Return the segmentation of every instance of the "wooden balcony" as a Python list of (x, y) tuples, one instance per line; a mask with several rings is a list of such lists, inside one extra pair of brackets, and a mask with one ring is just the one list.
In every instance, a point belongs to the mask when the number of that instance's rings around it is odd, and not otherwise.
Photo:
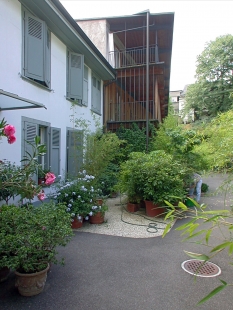
[[(131, 67), (133, 67), (146, 64), (146, 47), (135, 47), (133, 48), (128, 48), (124, 50), (120, 50), (112, 51), (109, 54), (109, 61), (112, 66), (116, 69)], [(158, 45), (153, 45), (149, 47), (149, 62), (150, 64), (154, 64), (159, 63), (158, 49)]]
[[(108, 115), (106, 115), (107, 120), (106, 125), (107, 125), (107, 129), (113, 132), (117, 130), (122, 124), (124, 128), (130, 128), (133, 123), (137, 124), (139, 128), (146, 127), (146, 101), (131, 101), (133, 102), (110, 103), (108, 111)], [(152, 123), (157, 126), (158, 120), (156, 117), (156, 107), (153, 100), (149, 100), (149, 119), (150, 123)]]

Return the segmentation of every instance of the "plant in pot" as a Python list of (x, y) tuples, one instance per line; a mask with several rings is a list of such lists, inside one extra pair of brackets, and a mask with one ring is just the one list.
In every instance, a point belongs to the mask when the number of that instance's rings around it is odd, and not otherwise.
[(48, 169), (42, 168), (42, 165), (39, 165), (38, 168), (38, 185), (45, 185), (46, 179), (46, 175), (51, 172), (50, 169)]
[(135, 212), (139, 210), (140, 204), (143, 198), (143, 193), (140, 187), (138, 181), (139, 176), (140, 178), (140, 172), (138, 168), (139, 163), (140, 165), (141, 157), (141, 153), (137, 153), (135, 152), (130, 154), (129, 156), (129, 160), (126, 161), (121, 164), (118, 178), (118, 182), (116, 186), (117, 190), (122, 194), (128, 195), (127, 196), (127, 210), (130, 212)]
[(136, 177), (137, 187), (140, 193), (141, 193), (146, 204), (146, 214), (149, 216), (155, 216), (160, 215), (166, 212), (164, 201), (169, 201), (174, 204), (179, 199), (183, 199), (185, 196), (185, 192), (183, 180), (185, 175), (187, 174), (186, 168), (181, 165), (179, 161), (175, 160), (172, 156), (162, 151), (154, 151), (148, 154), (140, 153), (132, 153), (129, 161), (135, 161), (134, 164), (133, 178)]
[(108, 206), (106, 204), (98, 205), (96, 204), (91, 207), (91, 211), (89, 213), (90, 219), (90, 223), (93, 224), (102, 224), (104, 221), (105, 217), (105, 213), (108, 209)]
[(56, 191), (49, 196), (59, 202), (66, 204), (66, 211), (70, 214), (71, 218), (71, 225), (73, 229), (82, 227), (83, 219), (89, 217), (89, 213), (99, 194), (99, 190), (94, 188), (92, 185), (95, 176), (88, 175), (85, 170), (78, 173), (78, 178), (74, 180), (65, 182), (56, 186)]
[(5, 205), (1, 207), (0, 218), (0, 247), (3, 258), (1, 263), (7, 267), (15, 270), (16, 280), (15, 284), (18, 288), (20, 294), (24, 296), (30, 296), (38, 294), (43, 291), (49, 267), (52, 263), (64, 263), (64, 259), (57, 260), (57, 247), (66, 245), (70, 240), (73, 234), (70, 225), (70, 217), (66, 210), (65, 204), (57, 204), (51, 203), (43, 203), (36, 207), (31, 205), (20, 207), (13, 205)]

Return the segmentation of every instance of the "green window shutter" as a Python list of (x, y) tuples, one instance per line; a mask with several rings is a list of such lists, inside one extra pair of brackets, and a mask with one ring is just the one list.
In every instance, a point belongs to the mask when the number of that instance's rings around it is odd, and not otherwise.
[(78, 173), (82, 167), (83, 161), (83, 132), (81, 131), (68, 130), (67, 133), (67, 171), (68, 177), (76, 177)]
[(88, 69), (85, 65), (84, 68), (84, 74), (83, 89), (83, 102), (82, 102), (84, 106), (88, 106)]
[(45, 24), (45, 32), (44, 39), (45, 37), (44, 48), (44, 65), (45, 63), (44, 72), (44, 81), (47, 87), (50, 87), (51, 85), (51, 36), (50, 32)]
[(55, 128), (51, 127), (50, 132), (50, 164), (51, 170), (56, 176), (60, 174), (60, 147), (61, 131), (59, 128)]
[[(23, 130), (24, 132), (23, 151), (23, 156), (28, 156), (26, 157), (33, 156), (33, 147), (30, 145), (33, 144), (33, 145), (35, 144), (34, 141), (35, 138), (38, 134), (39, 130), (39, 126), (37, 124), (25, 121)], [(37, 178), (35, 173), (32, 178), (35, 182), (37, 182)], [(24, 160), (23, 165), (24, 165), (28, 162), (26, 162)], [(28, 141), (29, 143), (27, 143)], [(31, 144), (29, 144), (30, 142)]]
[(77, 99), (82, 100), (83, 98), (83, 78), (84, 72), (83, 74), (84, 68), (84, 56), (76, 53), (69, 52), (68, 55), (68, 78), (67, 93), (67, 97), (71, 98), (72, 99)]
[(32, 15), (26, 11), (25, 14), (25, 63), (24, 61), (25, 76), (36, 80), (43, 81), (44, 79), (44, 22)]
[(92, 77), (92, 110), (100, 114), (101, 114), (101, 80), (94, 75)]

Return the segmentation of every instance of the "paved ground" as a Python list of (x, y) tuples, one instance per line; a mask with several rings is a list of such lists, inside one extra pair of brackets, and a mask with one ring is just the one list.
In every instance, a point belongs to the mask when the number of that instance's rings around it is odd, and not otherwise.
[[(76, 231), (72, 242), (64, 248), (60, 249), (60, 254), (65, 257), (66, 266), (62, 267), (54, 265), (48, 276), (44, 292), (34, 297), (21, 297), (14, 286), (14, 273), (12, 273), (7, 281), (0, 284), (0, 310), (23, 309), (48, 310), (52, 309), (61, 310), (132, 310), (187, 310), (196, 309), (195, 304), (220, 283), (219, 278), (232, 283), (232, 268), (228, 264), (229, 260), (224, 254), (211, 260), (221, 268), (222, 273), (219, 277), (211, 278), (195, 278), (182, 270), (181, 263), (185, 260), (189, 259), (183, 251), (185, 249), (192, 252), (200, 250), (201, 246), (181, 241), (180, 233), (174, 229), (188, 220), (183, 219), (177, 221), (168, 235), (164, 239), (159, 236), (152, 238), (132, 238)], [(232, 310), (232, 288), (229, 287), (197, 309), (208, 310)], [(209, 176), (203, 180), (210, 185), (209, 196), (202, 197), (203, 202), (213, 208), (222, 208), (224, 204), (224, 195), (210, 196), (218, 185), (222, 182), (222, 176)]]

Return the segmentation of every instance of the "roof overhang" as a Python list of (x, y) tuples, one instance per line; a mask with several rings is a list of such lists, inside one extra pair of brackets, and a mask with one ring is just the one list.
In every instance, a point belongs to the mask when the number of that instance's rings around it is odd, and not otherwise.
[(7, 92), (3, 90), (0, 90), (0, 111), (9, 110), (23, 109), (36, 108), (46, 108), (44, 105), (34, 101), (24, 98), (12, 93)]
[(93, 70), (101, 79), (105, 80), (114, 79), (115, 77), (115, 71), (105, 58), (78, 25), (75, 21), (58, 0), (17, 0), (21, 3), (35, 14), (41, 19), (45, 21), (47, 25), (54, 35), (60, 39), (71, 51), (85, 55), (84, 56), (84, 60), (85, 64)]

